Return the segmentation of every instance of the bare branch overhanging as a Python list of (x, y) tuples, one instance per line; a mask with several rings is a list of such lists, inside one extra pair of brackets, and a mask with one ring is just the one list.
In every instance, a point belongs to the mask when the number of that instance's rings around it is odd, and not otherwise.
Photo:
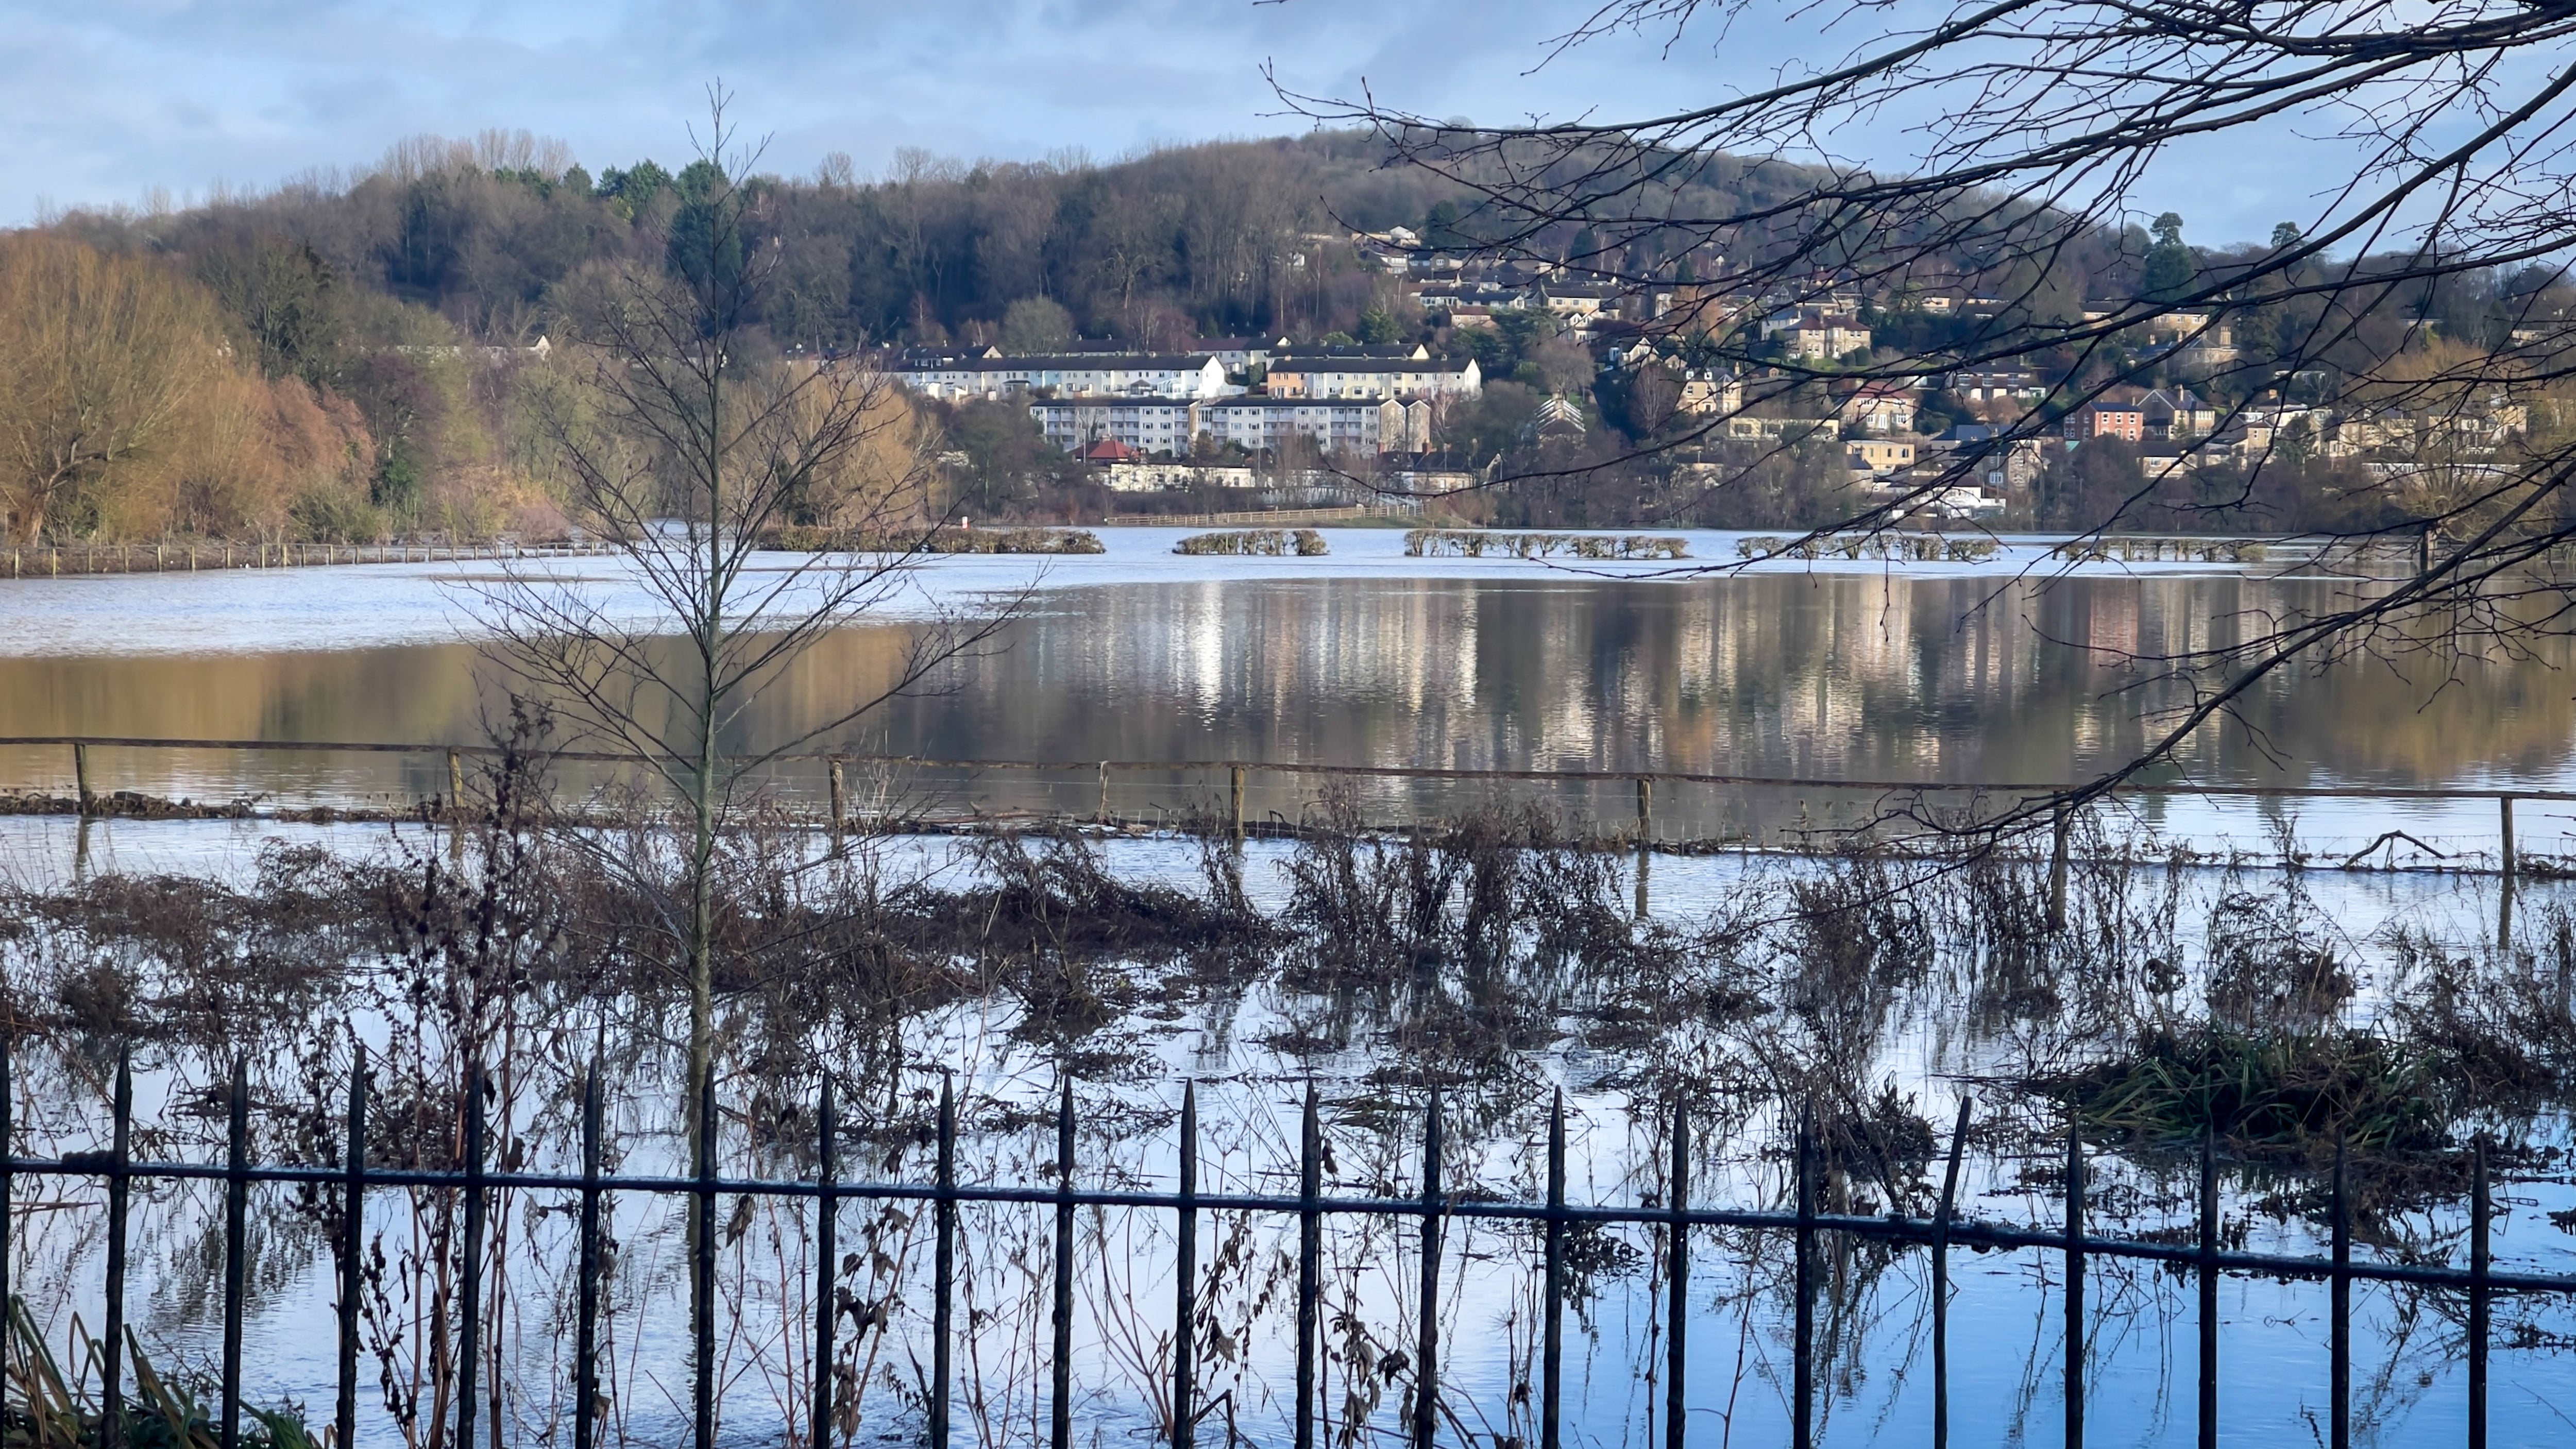
[[(2551, 561), (2576, 532), (2565, 489), (2576, 464), (2576, 335), (2565, 268), (2576, 239), (2573, 72), (2557, 56), (2576, 25), (2576, 4), (2306, 0), (2271, 5), (2015, 0), (1937, 9), (1861, 0), (1794, 13), (1874, 37), (1839, 59), (1670, 114), (1467, 129), (1380, 104), (1281, 94), (1316, 119), (1372, 127), (1397, 161), (1445, 177), (1469, 200), (1456, 225), (1471, 256), (1585, 273), (1630, 292), (1673, 294), (1640, 340), (1742, 378), (1742, 399), (1617, 450), (1535, 462), (1483, 480), (1484, 488), (1548, 486), (1622, 469), (1659, 471), (1665, 514), (1680, 517), (1812, 439), (1729, 440), (1735, 420), (1783, 412), (1825, 390), (1922, 383), (1965, 370), (2028, 367), (2055, 380), (2047, 397), (1933, 468), (1833, 506), (1773, 552), (1698, 570), (1723, 573), (1846, 535), (1895, 529), (2019, 448), (2058, 445), (2067, 420), (2089, 404), (2156, 378), (2169, 355), (2256, 325), (2275, 340), (2263, 362), (2217, 363), (2200, 383), (2222, 399), (2210, 438), (2277, 416), (2293, 385), (2323, 407), (2422, 420), (2411, 465), (2347, 473), (2334, 539), (2424, 538), (2420, 563), (2403, 581), (2345, 586), (2325, 608), (2261, 624), (2228, 644), (2122, 656), (2135, 681), (2180, 681), (2186, 702), (2157, 720), (2148, 746), (2068, 797), (2089, 801), (2164, 763), (2193, 731), (2229, 721), (2248, 689), (2289, 666), (2436, 655), (2488, 641), (2515, 648), (2576, 622)], [(2179, 142), (2256, 144), (2293, 135), (2343, 146), (2350, 168), (2266, 245), (2202, 253), (2184, 285), (2138, 286), (2139, 198)], [(2277, 434), (2224, 466), (2203, 446), (2062, 509), (2050, 523), (2081, 540), (2198, 519), (2259, 530), (2278, 478), (2306, 468)], [(1881, 348), (1864, 361), (1776, 357), (1746, 323), (1774, 311), (1903, 297), (1930, 284), (1989, 299), (1987, 319), (1926, 348)], [(1584, 11), (1557, 41), (1559, 51), (1624, 31), (1661, 32), (1669, 60), (1740, 13), (1692, 0), (1616, 0)], [(2494, 327), (2472, 347), (2440, 331), (2432, 302), (2458, 288), (2486, 288)], [(2481, 452), (2457, 441), (2499, 400), (2533, 412), (2523, 436)], [(1903, 136), (1901, 165), (1836, 160), (1836, 142), (1860, 129)], [(2140, 329), (2165, 320), (2175, 338), (2160, 352), (2136, 347)], [(2056, 552), (2014, 575), (2046, 579), (2082, 550)], [(2032, 801), (2011, 823), (2028, 825), (2066, 800)], [(1726, 468), (1682, 466), (1731, 447)], [(1677, 283), (1677, 257), (1706, 269)]]

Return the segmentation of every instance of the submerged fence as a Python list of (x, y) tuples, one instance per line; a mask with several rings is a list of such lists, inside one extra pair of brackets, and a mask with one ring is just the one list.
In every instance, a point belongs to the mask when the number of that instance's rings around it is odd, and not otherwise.
[[(1366, 765), (1228, 759), (1058, 761), (954, 758), (845, 751), (794, 751), (758, 755), (760, 767), (822, 767), (829, 779), (828, 826), (859, 825), (848, 799), (845, 771), (854, 767), (1020, 775), (1097, 776), (1100, 803), (1090, 818), (1111, 824), (1110, 787), (1113, 776), (1174, 775), (1226, 779), (1229, 789), (1225, 826), (1236, 836), (1265, 833), (1263, 824), (1247, 816), (1247, 785), (1258, 777), (1400, 782), (1509, 782), (1634, 787), (1635, 841), (1652, 841), (1655, 830), (1655, 790), (1659, 785), (1853, 792), (1900, 798), (1963, 797), (2043, 802), (2082, 787), (2080, 782), (1885, 780), (1666, 770), (1585, 770)], [(68, 735), (0, 736), (0, 749), (59, 749), (69, 751), (78, 810), (84, 814), (120, 814), (120, 804), (160, 804), (135, 794), (100, 789), (91, 761), (91, 750), (392, 755), (444, 761), (450, 803), (465, 795), (464, 761), (522, 754), (553, 761), (613, 765), (646, 764), (648, 756), (616, 750), (521, 750), (495, 745), (383, 742), (207, 739)], [(2514, 818), (2516, 801), (2576, 803), (2576, 789), (2272, 785), (2141, 781), (2120, 784), (2118, 798), (2289, 801), (2485, 802), (2496, 807), (2500, 842), (2496, 865), (2509, 877), (2517, 869)], [(0, 807), (27, 814), (53, 804), (49, 796), (0, 794)]]
[[(458, 1271), (455, 1444), (474, 1444), (485, 1217), (496, 1190), (566, 1193), (578, 1223), (574, 1320), (574, 1449), (597, 1445), (604, 1196), (619, 1192), (688, 1201), (692, 1446), (716, 1445), (716, 1204), (724, 1197), (813, 1200), (816, 1258), (809, 1446), (835, 1439), (836, 1234), (839, 1209), (856, 1201), (928, 1202), (934, 1212), (932, 1362), (924, 1410), (931, 1449), (949, 1449), (955, 1371), (958, 1207), (967, 1203), (1052, 1207), (1048, 1444), (1071, 1447), (1075, 1211), (1105, 1207), (1174, 1213), (1178, 1255), (1167, 1371), (1172, 1449), (1193, 1449), (1199, 1416), (1197, 1347), (1198, 1225), (1203, 1212), (1240, 1211), (1294, 1218), (1298, 1238), (1293, 1419), (1295, 1449), (1316, 1445), (1323, 1220), (1350, 1214), (1415, 1222), (1420, 1291), (1411, 1372), (1413, 1449), (1433, 1449), (1442, 1420), (1439, 1296), (1444, 1224), (1469, 1218), (1529, 1222), (1542, 1233), (1544, 1306), (1537, 1412), (1541, 1449), (1562, 1449), (1568, 1229), (1583, 1225), (1638, 1225), (1658, 1233), (1666, 1270), (1665, 1446), (1686, 1446), (1692, 1232), (1716, 1227), (1788, 1235), (1796, 1256), (1791, 1443), (1814, 1444), (1820, 1240), (1833, 1233), (1929, 1250), (1933, 1393), (1928, 1442), (1946, 1449), (1949, 1427), (1950, 1248), (2042, 1249), (2063, 1255), (2065, 1445), (2081, 1446), (2086, 1429), (2086, 1266), (2091, 1259), (2140, 1260), (2190, 1272), (2198, 1284), (2197, 1443), (2215, 1446), (2221, 1421), (2219, 1283), (2229, 1273), (2330, 1284), (2329, 1444), (2351, 1444), (2352, 1285), (2361, 1281), (2463, 1290), (2467, 1297), (2465, 1444), (2485, 1449), (2492, 1305), (2497, 1294), (2576, 1295), (2576, 1277), (2495, 1271), (2488, 1232), (2495, 1207), (2483, 1137), (2474, 1150), (2467, 1265), (2355, 1260), (2342, 1153), (2332, 1177), (2330, 1257), (2221, 1250), (2215, 1148), (2201, 1142), (2196, 1237), (2187, 1243), (2088, 1234), (2086, 1149), (2071, 1131), (2066, 1144), (2063, 1225), (2056, 1230), (1967, 1219), (1955, 1207), (1971, 1103), (1962, 1101), (1934, 1216), (1832, 1214), (1816, 1207), (1821, 1168), (1812, 1124), (1797, 1133), (1794, 1210), (1750, 1210), (1693, 1204), (1689, 1113), (1673, 1111), (1665, 1200), (1632, 1207), (1568, 1202), (1563, 1094), (1550, 1112), (1544, 1202), (1497, 1201), (1443, 1190), (1440, 1096), (1428, 1098), (1419, 1197), (1324, 1197), (1321, 1117), (1314, 1085), (1304, 1095), (1295, 1196), (1201, 1192), (1195, 1088), (1184, 1090), (1174, 1192), (1078, 1188), (1072, 1083), (1057, 1103), (1052, 1187), (958, 1182), (957, 1115), (950, 1090), (940, 1093), (932, 1182), (858, 1182), (838, 1176), (841, 1125), (828, 1078), (817, 1101), (817, 1176), (812, 1180), (727, 1179), (717, 1174), (713, 1088), (699, 1095), (689, 1177), (603, 1174), (602, 1086), (595, 1066), (584, 1081), (577, 1174), (498, 1170), (488, 1161), (482, 1072), (470, 1071), (459, 1099), (461, 1166), (452, 1172), (384, 1167), (370, 1161), (367, 1060), (361, 1048), (348, 1085), (345, 1158), (335, 1165), (265, 1165), (249, 1162), (247, 1067), (237, 1063), (228, 1095), (229, 1150), (223, 1164), (133, 1161), (131, 1070), (119, 1058), (108, 1150), (37, 1161), (0, 1152), (0, 1302), (9, 1302), (9, 1233), (18, 1177), (102, 1179), (107, 1200), (101, 1449), (128, 1446), (123, 1388), (129, 1191), (137, 1180), (215, 1180), (225, 1187), (219, 1430), (223, 1449), (239, 1445), (248, 1189), (254, 1183), (303, 1184), (336, 1194), (337, 1446), (353, 1445), (357, 1415), (363, 1204), (374, 1187), (432, 1187), (462, 1194), (463, 1234)], [(11, 1141), (9, 1059), (0, 1045), (0, 1149)]]
[[(1686, 771), (1457, 768), (1218, 759), (1063, 761), (975, 759), (802, 750), (760, 756), (762, 769), (819, 771), (826, 799), (820, 825), (837, 836), (846, 830), (905, 832), (1083, 820), (1104, 827), (1176, 824), (1166, 811), (1147, 821), (1113, 810), (1113, 778), (1224, 780), (1223, 804), (1182, 824), (1243, 840), (1250, 836), (1302, 836), (1313, 832), (1306, 820), (1251, 815), (1250, 789), (1260, 779), (1395, 784), (1537, 783), (1597, 795), (1634, 793), (1633, 825), (1611, 826), (1612, 838), (1638, 850), (1637, 913), (1646, 913), (1646, 856), (1656, 850), (1756, 849), (1838, 850), (1856, 842), (1903, 847), (1902, 826), (1938, 838), (1932, 819), (1946, 813), (1949, 833), (1975, 828), (1976, 805), (1997, 800), (2049, 835), (2049, 922), (2063, 924), (2075, 821), (2064, 804), (2049, 804), (2079, 786), (2070, 783), (1843, 779)], [(2516, 838), (2516, 803), (2576, 803), (2576, 789), (2262, 785), (2142, 781), (2123, 784), (2105, 801), (2361, 802), (2470, 803), (2495, 810), (2494, 852), (2443, 851), (2375, 816), (2366, 823), (2376, 838), (2310, 865), (2354, 870), (2383, 849), (2390, 869), (2400, 842), (2430, 857), (2442, 871), (2497, 875), (2499, 940), (2512, 937), (2517, 884), (2522, 877), (2576, 875), (2576, 860), (2534, 856)], [(257, 813), (248, 803), (187, 806), (133, 792), (103, 790), (90, 757), (94, 749), (397, 756), (443, 763), (443, 796), (376, 809), (323, 806), (310, 814), (339, 819), (418, 819), (433, 806), (453, 820), (466, 793), (465, 760), (503, 757), (512, 751), (496, 745), (35, 735), (0, 737), (0, 749), (67, 749), (76, 793), (69, 802), (31, 790), (0, 794), (0, 814), (61, 813), (66, 805), (82, 816), (238, 816)], [(1043, 783), (1054, 792), (1097, 784), (1093, 808), (1010, 813), (974, 804), (965, 812), (853, 810), (847, 775), (851, 769), (1006, 776)], [(1877, 808), (1845, 821), (1810, 821), (1802, 797), (1796, 826), (1767, 839), (1759, 826), (1747, 836), (1672, 840), (1658, 834), (1657, 788), (1697, 787), (1748, 798), (1763, 792), (1816, 792), (1876, 798)], [(622, 750), (539, 751), (544, 760), (610, 766), (642, 765), (648, 757)], [(1929, 803), (1940, 798), (1969, 802), (1942, 812)]]
[(8, 550), (8, 577), (15, 579), (89, 575), (402, 563), (430, 563), (605, 555), (613, 549), (599, 543), (520, 543), (501, 541), (421, 541), (398, 543), (179, 540), (145, 544), (68, 543), (35, 547), (13, 546)]

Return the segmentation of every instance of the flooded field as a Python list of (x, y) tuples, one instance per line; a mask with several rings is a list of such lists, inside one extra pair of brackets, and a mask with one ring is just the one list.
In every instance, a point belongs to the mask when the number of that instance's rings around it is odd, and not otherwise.
[[(1801, 1119), (1813, 1121), (1828, 1211), (1927, 1213), (1962, 1098), (1973, 1098), (1960, 1205), (1972, 1221), (2058, 1225), (2070, 1126), (2090, 1156), (2093, 1233), (2189, 1234), (2202, 1138), (2217, 1142), (2227, 1242), (2253, 1251), (2323, 1252), (2335, 1142), (2347, 1143), (2357, 1257), (2464, 1262), (2472, 1144), (2492, 1141), (2499, 1270), (2576, 1272), (2568, 1094), (2576, 1084), (2576, 896), (2528, 879), (2501, 942), (2491, 804), (2159, 805), (2079, 821), (2063, 929), (2049, 930), (2041, 856), (1656, 855), (1639, 915), (1635, 856), (1581, 839), (1627, 803), (1485, 784), (1405, 792), (1421, 831), (1365, 832), (1397, 800), (1306, 783), (1254, 809), (1346, 830), (1246, 844), (1173, 832), (855, 839), (842, 854), (784, 822), (745, 831), (727, 857), (717, 1085), (725, 1176), (811, 1177), (818, 1092), (833, 1083), (849, 1181), (926, 1182), (941, 1088), (956, 1094), (962, 1182), (1051, 1186), (1058, 1093), (1074, 1092), (1078, 1186), (1170, 1188), (1183, 1083), (1196, 1083), (1205, 1190), (1293, 1194), (1303, 1096), (1318, 1091), (1331, 1196), (1418, 1195), (1429, 1097), (1441, 1093), (1445, 1186), (1473, 1200), (1536, 1201), (1554, 1095), (1565, 1099), (1571, 1202), (1637, 1206), (1668, 1200), (1673, 1114), (1688, 1114), (1692, 1202), (1783, 1208)], [(1093, 577), (1065, 565), (1004, 651), (848, 743), (961, 758), (1227, 758), (2007, 781), (2068, 779), (2133, 747), (2166, 697), (2128, 692), (2086, 639), (2144, 648), (2339, 583), (2180, 567), (2037, 586), (1943, 565), (1676, 582), (1392, 556), (1392, 536), (1336, 533), (1330, 566), (1170, 559), (1121, 534)], [(117, 1050), (133, 1052), (138, 1156), (216, 1160), (233, 1058), (248, 1058), (257, 1156), (331, 1164), (358, 1046), (375, 1072), (372, 1155), (385, 1166), (455, 1162), (465, 1064), (489, 1066), (493, 1162), (576, 1171), (583, 1073), (605, 1074), (610, 1172), (685, 1172), (681, 985), (651, 890), (663, 845), (499, 811), (482, 779), (464, 829), (266, 822), (0, 819), (0, 965), (12, 1019), (14, 1151), (37, 1158), (101, 1147)], [(99, 596), (0, 596), (0, 612), (80, 647), (0, 656), (0, 732), (460, 740), (495, 697), (433, 587), (318, 570), (300, 603), (188, 595), (249, 648), (161, 647)], [(2438, 691), (2380, 670), (2282, 679), (2251, 713), (2261, 738), (2211, 731), (2186, 761), (2201, 781), (2549, 788), (2566, 780), (2571, 690), (2548, 658), (2477, 664), (2477, 688)], [(358, 1431), (368, 1446), (446, 1442), (460, 1220), (456, 1193), (427, 1187), (371, 1195)], [(1169, 1212), (1086, 1207), (1076, 1221), (1073, 1385), (1084, 1444), (1165, 1435), (1174, 1243)], [(964, 1443), (1045, 1442), (1054, 1218), (1043, 1203), (961, 1210), (955, 1428)], [(1818, 1423), (1824, 1444), (1923, 1443), (1930, 1407), (1926, 1255), (1828, 1234), (1819, 1309)], [(726, 1440), (801, 1444), (817, 1254), (810, 1202), (735, 1197), (719, 1206)], [(1711, 1227), (1693, 1233), (1686, 1364), (1691, 1443), (1781, 1443), (1788, 1427), (1791, 1262), (1781, 1235)], [(481, 1324), (492, 1443), (569, 1443), (572, 1214), (562, 1191), (494, 1193)], [(1524, 1223), (1456, 1218), (1439, 1278), (1443, 1443), (1534, 1444), (1539, 1238)], [(857, 1199), (838, 1218), (842, 1427), (863, 1443), (917, 1440), (930, 1360), (930, 1226), (915, 1202)], [(1199, 1224), (1201, 1443), (1286, 1443), (1295, 1222), (1231, 1209)], [(1568, 1443), (1662, 1443), (1669, 1256), (1658, 1232), (1612, 1225), (1580, 1234), (1566, 1303)], [(1951, 1412), (1956, 1443), (2055, 1441), (2066, 1334), (2056, 1253), (1953, 1253)], [(1371, 1445), (1406, 1433), (1420, 1289), (1410, 1223), (1336, 1216), (1323, 1243), (1323, 1442)], [(617, 1442), (667, 1443), (688, 1415), (686, 1235), (675, 1199), (613, 1197), (603, 1396)], [(2190, 1444), (2197, 1303), (2186, 1275), (2095, 1260), (2084, 1327), (2095, 1443)], [(326, 1189), (254, 1194), (247, 1397), (330, 1422), (337, 1268)], [(2466, 1302), (2453, 1290), (2362, 1285), (2354, 1296), (2357, 1443), (2447, 1441), (2461, 1425)], [(2325, 1437), (2327, 1289), (2240, 1275), (2224, 1282), (2221, 1399), (2231, 1442)], [(220, 1191), (208, 1184), (136, 1184), (130, 1292), (139, 1349), (173, 1379), (202, 1383), (219, 1347)], [(56, 1356), (101, 1322), (105, 1241), (95, 1180), (19, 1181), (10, 1278)], [(134, 753), (119, 788), (398, 800), (444, 789), (443, 764)], [(2576, 1414), (2576, 1303), (2500, 1297), (2491, 1396), (2496, 1443), (2545, 1442)], [(746, 729), (782, 729), (864, 678), (902, 621), (831, 643)], [(1672, 837), (1718, 835), (1748, 803), (1718, 788), (1656, 806)], [(1140, 779), (1119, 814), (1211, 809), (1215, 781)], [(2400, 873), (2321, 870), (2395, 824), (2425, 849)], [(2527, 803), (2517, 824), (2531, 856), (2568, 855), (2554, 808)], [(22, 750), (0, 784), (60, 788), (60, 762)], [(1017, 802), (1087, 814), (1093, 782), (1072, 777)]]

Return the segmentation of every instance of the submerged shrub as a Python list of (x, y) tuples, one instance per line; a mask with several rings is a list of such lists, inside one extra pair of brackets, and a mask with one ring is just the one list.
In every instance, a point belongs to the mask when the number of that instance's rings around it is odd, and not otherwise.
[(2318, 1156), (2340, 1137), (2358, 1152), (2436, 1151), (2450, 1144), (2443, 1107), (2451, 1062), (2445, 1053), (2364, 1031), (2341, 1028), (2245, 1031), (2212, 1022), (2178, 1031), (2150, 1031), (2119, 1057), (2047, 1085), (2083, 1122), (2124, 1140), (2154, 1143), (2217, 1138), (2244, 1152)]
[(1199, 534), (1182, 539), (1173, 549), (1173, 553), (1186, 555), (1323, 557), (1328, 551), (1328, 544), (1314, 529), (1265, 529)]

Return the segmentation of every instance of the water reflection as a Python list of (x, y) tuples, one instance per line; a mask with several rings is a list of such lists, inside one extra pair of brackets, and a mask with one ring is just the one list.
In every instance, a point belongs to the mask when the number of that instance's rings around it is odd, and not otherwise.
[[(2072, 779), (2137, 751), (2188, 694), (2120, 657), (2221, 644), (2260, 617), (2330, 604), (2347, 584), (2218, 576), (2072, 579), (2045, 585), (1889, 574), (1777, 574), (1697, 581), (1326, 578), (1112, 585), (1050, 592), (997, 653), (954, 668), (923, 696), (898, 702), (832, 744), (950, 758), (1279, 760), (1468, 767), (1707, 771), (1847, 778), (2032, 781)], [(2524, 660), (2437, 657), (2284, 673), (2252, 692), (2240, 724), (2204, 729), (2181, 754), (2182, 769), (2204, 782), (2419, 784), (2561, 781), (2576, 717), (2565, 678), (2569, 642), (2543, 639)], [(434, 741), (477, 738), (500, 696), (499, 676), (470, 646), (460, 644), (217, 656), (0, 659), (0, 733)], [(438, 788), (435, 760), (117, 759), (121, 784), (176, 793), (319, 788), (398, 794)], [(788, 738), (893, 678), (908, 631), (891, 625), (842, 631), (765, 694), (742, 726), (739, 746)], [(0, 768), (27, 784), (57, 785), (69, 761), (21, 751)]]

